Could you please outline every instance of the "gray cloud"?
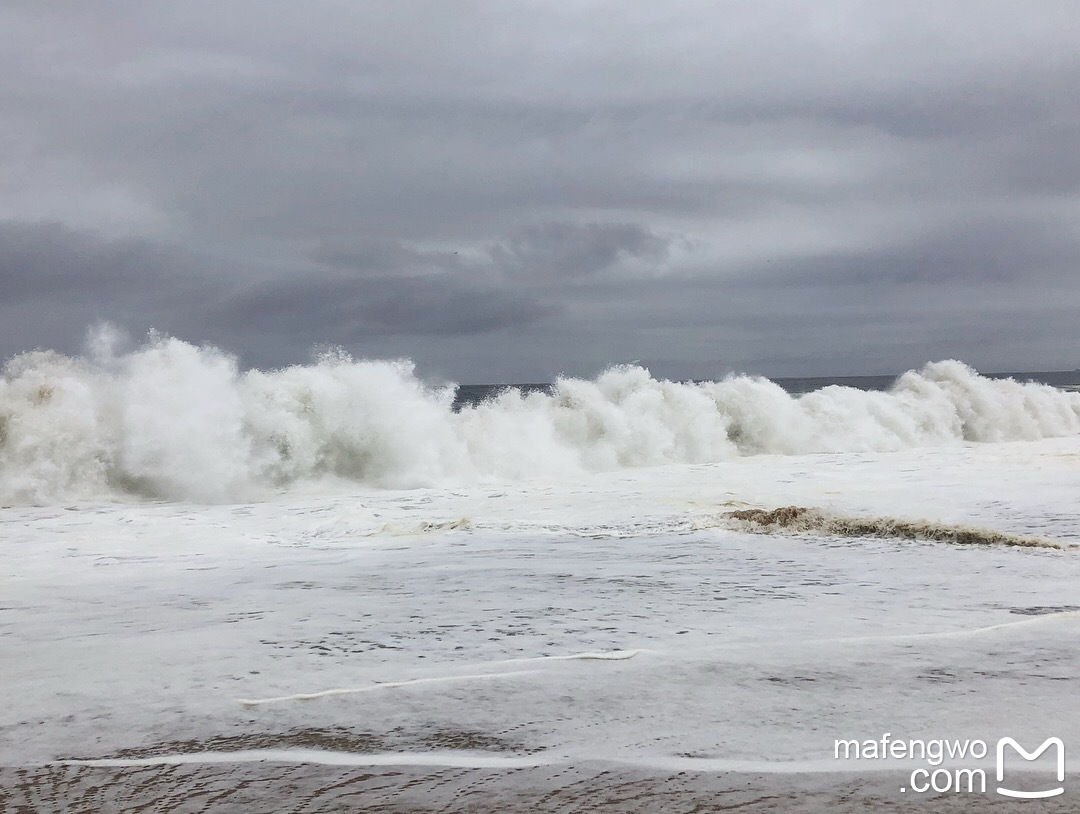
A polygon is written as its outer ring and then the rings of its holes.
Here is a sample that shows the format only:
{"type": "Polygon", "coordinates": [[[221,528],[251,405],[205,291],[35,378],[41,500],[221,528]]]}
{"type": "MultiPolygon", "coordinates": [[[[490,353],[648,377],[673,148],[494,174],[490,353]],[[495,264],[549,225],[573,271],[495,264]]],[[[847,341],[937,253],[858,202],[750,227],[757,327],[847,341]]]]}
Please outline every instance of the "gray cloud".
{"type": "Polygon", "coordinates": [[[1080,53],[1080,20],[1070,2],[1040,3],[1039,13],[1010,2],[914,3],[676,2],[659,7],[612,2],[523,4],[421,0],[367,4],[233,0],[210,9],[172,0],[109,0],[87,8],[10,1],[0,8],[0,354],[40,345],[75,348],[85,323],[111,317],[138,331],[153,326],[238,352],[246,363],[274,365],[304,359],[314,343],[338,342],[360,355],[408,355],[436,373],[466,380],[545,378],[556,372],[589,373],[613,361],[650,360],[662,375],[701,376],[732,366],[779,374],[888,371],[936,357],[961,356],[987,367],[1074,367],[1077,330],[1061,315],[1080,303],[1080,243],[1072,236],[1080,203],[1080,53]]]}
{"type": "Polygon", "coordinates": [[[230,324],[237,322],[250,328],[284,333],[305,341],[346,343],[378,334],[419,336],[434,335],[480,335],[499,328],[530,323],[550,310],[550,306],[520,296],[513,291],[485,286],[443,275],[424,277],[385,276],[344,278],[309,275],[308,279],[259,284],[224,301],[217,309],[223,322],[230,324]]]}
{"type": "Polygon", "coordinates": [[[552,276],[563,278],[593,275],[610,268],[623,259],[638,259],[653,263],[662,262],[668,253],[670,240],[662,238],[637,225],[627,224],[577,224],[549,222],[520,228],[492,249],[492,263],[512,273],[524,276],[552,276]]]}
{"type": "Polygon", "coordinates": [[[797,264],[764,262],[747,272],[747,280],[775,289],[796,285],[811,286],[825,292],[849,291],[852,286],[871,289],[873,295],[889,294],[911,286],[940,294],[946,286],[977,288],[985,292],[988,286],[1011,297],[1016,289],[1036,285],[1047,290],[1075,287],[1080,255],[1080,238],[1065,220],[1052,218],[1035,219],[995,216],[947,223],[903,243],[857,251],[830,253],[799,258],[797,264]]]}
{"type": "Polygon", "coordinates": [[[104,240],[70,230],[58,223],[26,223],[7,221],[0,223],[0,288],[4,293],[4,302],[9,305],[42,299],[79,301],[87,296],[115,297],[129,290],[143,279],[177,269],[177,258],[156,252],[148,243],[136,239],[104,240]]]}

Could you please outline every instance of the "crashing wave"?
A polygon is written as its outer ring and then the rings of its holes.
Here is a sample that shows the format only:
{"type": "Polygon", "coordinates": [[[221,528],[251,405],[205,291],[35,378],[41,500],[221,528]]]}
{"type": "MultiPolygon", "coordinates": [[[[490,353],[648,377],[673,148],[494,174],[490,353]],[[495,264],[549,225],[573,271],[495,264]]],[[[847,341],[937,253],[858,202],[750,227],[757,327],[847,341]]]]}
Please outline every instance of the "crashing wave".
{"type": "Polygon", "coordinates": [[[355,360],[342,352],[326,353],[314,363],[269,371],[241,371],[235,358],[213,347],[198,347],[174,338],[154,334],[139,348],[121,355],[105,332],[86,356],[74,358],[47,351],[24,354],[9,360],[0,379],[0,503],[39,503],[122,495],[213,502],[250,498],[266,488],[331,476],[379,486],[408,487],[466,482],[484,478],[514,479],[677,463],[711,463],[742,455],[901,450],[914,447],[1036,439],[1080,434],[1080,394],[1034,383],[987,379],[958,361],[935,362],[901,375],[887,392],[833,386],[795,397],[765,378],[737,375],[717,382],[685,383],[657,380],[639,366],[613,366],[594,380],[560,378],[550,393],[507,390],[485,402],[454,411],[454,387],[430,387],[417,378],[412,362],[355,360]]]}

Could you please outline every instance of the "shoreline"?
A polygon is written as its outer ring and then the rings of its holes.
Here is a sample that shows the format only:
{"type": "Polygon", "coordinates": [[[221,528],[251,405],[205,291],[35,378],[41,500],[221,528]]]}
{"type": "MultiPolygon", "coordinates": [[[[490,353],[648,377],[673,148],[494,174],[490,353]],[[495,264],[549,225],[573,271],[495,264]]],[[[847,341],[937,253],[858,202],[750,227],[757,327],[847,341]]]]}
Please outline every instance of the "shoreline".
{"type": "MultiPolygon", "coordinates": [[[[439,811],[448,814],[512,814],[516,812],[591,812],[644,814],[675,811],[814,812],[908,811],[953,812],[981,811],[991,803],[997,812],[1030,810],[1030,803],[1008,800],[993,793],[902,794],[899,789],[907,773],[890,771],[790,773],[652,771],[600,762],[520,768],[459,768],[395,765],[348,767],[307,764],[256,762],[117,768],[52,764],[30,768],[0,767],[0,807],[9,812],[92,812],[106,814],[144,810],[214,814],[269,814],[286,810],[313,813],[350,810],[404,814],[439,811]]],[[[1074,812],[1080,795],[1066,793],[1040,802],[1039,812],[1074,812]]]]}

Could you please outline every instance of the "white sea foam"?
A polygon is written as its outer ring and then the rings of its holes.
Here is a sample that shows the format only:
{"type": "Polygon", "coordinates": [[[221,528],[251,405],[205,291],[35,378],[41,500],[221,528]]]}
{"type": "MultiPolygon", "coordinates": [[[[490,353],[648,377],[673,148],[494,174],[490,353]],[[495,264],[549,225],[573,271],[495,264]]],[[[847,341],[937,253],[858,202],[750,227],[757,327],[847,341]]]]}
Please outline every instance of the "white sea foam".
{"type": "Polygon", "coordinates": [[[293,701],[307,701],[343,695],[353,695],[389,689],[396,689],[424,684],[452,682],[492,680],[534,673],[531,669],[461,675],[438,676],[372,684],[361,687],[349,688],[337,688],[307,693],[296,693],[290,695],[256,699],[236,699],[241,706],[249,707],[293,701]]]}
{"type": "Polygon", "coordinates": [[[74,757],[200,763],[214,760],[369,761],[367,754],[298,752],[292,747],[388,751],[386,761],[432,760],[611,761],[683,771],[785,771],[832,759],[834,738],[935,737],[1080,742],[1080,714],[1071,677],[1080,673],[1080,609],[1078,605],[1080,436],[1020,443],[940,446],[881,453],[740,456],[714,465],[626,469],[546,480],[419,490],[299,487],[258,503],[205,506],[148,503],[8,509],[0,514],[0,683],[17,702],[0,709],[0,765],[17,767],[74,757]],[[843,523],[907,520],[938,529],[967,527],[1059,541],[1063,549],[902,541],[879,535],[748,533],[731,526],[731,509],[808,505],[843,523]]]}
{"type": "MultiPolygon", "coordinates": [[[[353,688],[337,688],[319,691],[255,699],[240,698],[235,700],[242,706],[249,707],[293,701],[306,701],[344,695],[352,695],[437,683],[481,681],[536,674],[536,670],[495,671],[424,677],[388,682],[380,682],[353,688]]],[[[511,660],[507,663],[531,662],[536,663],[570,661],[623,661],[631,659],[643,652],[642,649],[589,652],[511,660]]]]}
{"type": "Polygon", "coordinates": [[[254,750],[216,751],[159,755],[142,758],[75,759],[58,761],[62,765],[123,768],[135,767],[222,764],[261,762],[325,765],[330,766],[415,766],[449,768],[527,768],[550,764],[557,761],[539,756],[503,756],[451,751],[426,752],[357,753],[309,749],[262,749],[254,750]]]}
{"type": "Polygon", "coordinates": [[[558,379],[552,394],[507,391],[488,402],[454,412],[452,388],[425,386],[408,361],[356,361],[342,353],[329,353],[311,365],[242,373],[235,359],[224,352],[155,334],[131,352],[118,353],[110,331],[96,333],[84,358],[70,358],[51,352],[32,352],[8,361],[0,385],[0,503],[39,503],[129,495],[211,502],[239,500],[271,487],[331,476],[379,486],[406,487],[558,475],[675,463],[709,463],[749,454],[869,451],[1080,435],[1080,394],[1039,384],[987,379],[958,361],[936,362],[901,376],[887,393],[834,386],[796,397],[766,379],[736,375],[715,383],[688,384],[657,380],[641,367],[615,366],[593,380],[558,379]]]}

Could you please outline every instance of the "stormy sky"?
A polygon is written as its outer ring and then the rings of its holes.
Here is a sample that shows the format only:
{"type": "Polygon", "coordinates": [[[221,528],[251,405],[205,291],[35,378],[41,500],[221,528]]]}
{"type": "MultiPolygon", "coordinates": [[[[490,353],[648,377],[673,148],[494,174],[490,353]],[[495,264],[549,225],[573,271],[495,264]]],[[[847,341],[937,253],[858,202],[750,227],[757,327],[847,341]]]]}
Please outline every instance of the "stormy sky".
{"type": "Polygon", "coordinates": [[[358,357],[413,357],[421,374],[466,382],[544,381],[559,373],[592,375],[611,363],[640,361],[662,377],[713,377],[735,369],[774,375],[887,374],[952,356],[986,371],[1068,369],[1080,366],[1080,15],[1075,2],[759,0],[646,3],[629,0],[306,0],[98,0],[92,3],[0,0],[0,357],[40,346],[78,352],[88,325],[107,319],[138,337],[151,328],[232,351],[247,365],[272,366],[308,361],[315,346],[341,345],[358,357]]]}

